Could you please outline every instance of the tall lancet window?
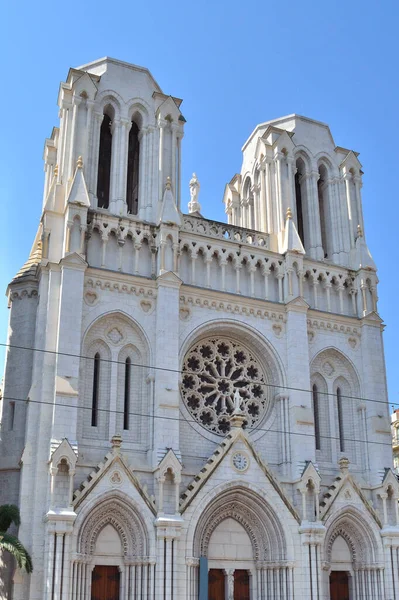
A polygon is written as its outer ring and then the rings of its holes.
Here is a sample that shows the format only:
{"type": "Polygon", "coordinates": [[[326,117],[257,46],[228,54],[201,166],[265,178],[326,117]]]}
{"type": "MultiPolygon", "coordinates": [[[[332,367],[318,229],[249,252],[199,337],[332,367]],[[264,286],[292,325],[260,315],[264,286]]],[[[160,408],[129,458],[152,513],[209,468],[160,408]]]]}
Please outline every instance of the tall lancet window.
{"type": "Polygon", "coordinates": [[[100,132],[99,160],[98,165],[97,193],[98,207],[101,208],[109,208],[111,168],[112,142],[111,121],[109,114],[104,114],[100,132]]]}
{"type": "Polygon", "coordinates": [[[124,393],[124,405],[123,428],[125,430],[129,430],[129,421],[130,405],[131,383],[131,360],[129,356],[125,362],[125,370],[124,393]]]}
{"type": "Polygon", "coordinates": [[[127,189],[127,195],[126,200],[128,213],[130,214],[137,215],[138,211],[139,175],[139,155],[140,151],[139,134],[139,129],[136,123],[133,120],[129,134],[128,155],[127,189]]]}
{"type": "Polygon", "coordinates": [[[337,387],[336,395],[337,401],[338,423],[339,435],[339,439],[340,451],[343,452],[345,451],[344,434],[343,411],[342,400],[342,396],[341,389],[337,387]]]}
{"type": "Polygon", "coordinates": [[[318,388],[316,384],[314,384],[312,390],[313,409],[314,415],[315,439],[316,450],[321,450],[320,422],[319,401],[319,395],[318,388]]]}
{"type": "Polygon", "coordinates": [[[296,166],[297,170],[295,176],[295,189],[297,228],[302,243],[306,249],[305,235],[304,230],[304,201],[306,200],[303,193],[301,178],[305,173],[305,165],[302,159],[297,159],[296,166]]]}
{"type": "Polygon", "coordinates": [[[93,381],[92,401],[91,422],[91,426],[97,427],[98,423],[98,416],[99,394],[100,372],[100,354],[96,353],[94,358],[93,381]]]}

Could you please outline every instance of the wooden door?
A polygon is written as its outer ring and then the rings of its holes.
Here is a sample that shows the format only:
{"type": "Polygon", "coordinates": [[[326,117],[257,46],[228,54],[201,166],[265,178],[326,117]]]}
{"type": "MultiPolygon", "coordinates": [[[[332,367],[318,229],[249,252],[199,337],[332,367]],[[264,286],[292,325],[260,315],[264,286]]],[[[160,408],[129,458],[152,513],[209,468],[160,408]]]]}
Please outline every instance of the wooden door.
{"type": "Polygon", "coordinates": [[[250,583],[249,574],[247,570],[235,570],[234,575],[234,600],[250,600],[250,583]]]}
{"type": "Polygon", "coordinates": [[[114,566],[110,566],[96,565],[92,573],[91,600],[119,600],[120,574],[118,567],[114,566]]]}
{"type": "Polygon", "coordinates": [[[330,600],[349,600],[349,578],[347,572],[343,571],[332,571],[330,575],[330,600]]]}
{"type": "Polygon", "coordinates": [[[210,569],[208,575],[208,600],[225,600],[225,575],[223,569],[210,569]]]}

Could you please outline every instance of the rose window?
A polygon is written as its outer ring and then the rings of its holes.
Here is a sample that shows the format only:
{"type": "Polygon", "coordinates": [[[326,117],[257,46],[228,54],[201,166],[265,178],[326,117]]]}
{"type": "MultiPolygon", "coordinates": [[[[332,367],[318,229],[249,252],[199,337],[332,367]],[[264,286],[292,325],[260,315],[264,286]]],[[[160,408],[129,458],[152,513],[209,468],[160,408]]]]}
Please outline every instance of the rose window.
{"type": "Polygon", "coordinates": [[[263,418],[267,405],[267,394],[264,373],[258,361],[250,351],[237,342],[228,339],[210,338],[198,343],[190,349],[184,360],[181,391],[184,403],[191,415],[205,428],[219,435],[224,435],[230,430],[230,423],[229,418],[234,409],[234,394],[238,389],[241,399],[241,408],[246,417],[246,426],[251,428],[257,425],[263,418]]]}

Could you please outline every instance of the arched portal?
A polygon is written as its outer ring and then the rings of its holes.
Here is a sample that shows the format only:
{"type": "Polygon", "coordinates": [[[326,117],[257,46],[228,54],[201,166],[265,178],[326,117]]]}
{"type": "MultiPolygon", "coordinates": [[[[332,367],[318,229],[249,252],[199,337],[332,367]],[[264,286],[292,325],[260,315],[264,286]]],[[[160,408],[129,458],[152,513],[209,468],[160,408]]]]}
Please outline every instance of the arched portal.
{"type": "Polygon", "coordinates": [[[343,600],[347,598],[351,600],[375,600],[383,598],[383,569],[378,568],[382,554],[378,533],[374,531],[370,517],[367,521],[356,509],[341,512],[328,520],[324,551],[325,558],[324,569],[325,579],[324,583],[326,595],[331,600],[343,600]]]}
{"type": "MultiPolygon", "coordinates": [[[[288,597],[293,584],[292,571],[287,562],[287,547],[285,535],[281,523],[274,510],[264,499],[254,492],[242,486],[238,486],[223,492],[210,502],[201,515],[196,526],[193,539],[193,556],[197,560],[203,558],[207,559],[209,588],[209,596],[215,600],[224,600],[223,593],[229,598],[249,599],[272,597],[288,597]]],[[[188,573],[190,590],[190,579],[197,577],[195,570],[191,568],[188,573]]]]}
{"type": "Polygon", "coordinates": [[[72,563],[72,598],[85,598],[89,600],[108,600],[112,598],[116,600],[127,598],[131,600],[149,600],[155,583],[155,572],[149,556],[149,539],[146,525],[141,515],[129,502],[126,497],[115,494],[101,499],[88,512],[77,532],[76,547],[78,559],[72,563]]]}

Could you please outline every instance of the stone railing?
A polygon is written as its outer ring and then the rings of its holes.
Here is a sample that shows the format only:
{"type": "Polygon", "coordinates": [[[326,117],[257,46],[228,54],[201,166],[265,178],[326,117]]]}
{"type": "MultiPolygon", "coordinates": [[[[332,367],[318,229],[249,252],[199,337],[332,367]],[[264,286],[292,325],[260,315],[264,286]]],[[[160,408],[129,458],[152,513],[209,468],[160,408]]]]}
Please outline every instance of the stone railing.
{"type": "Polygon", "coordinates": [[[195,234],[207,236],[227,241],[268,249],[269,247],[269,238],[268,234],[263,233],[256,231],[239,227],[216,221],[209,220],[189,215],[183,215],[182,231],[195,234]]]}

